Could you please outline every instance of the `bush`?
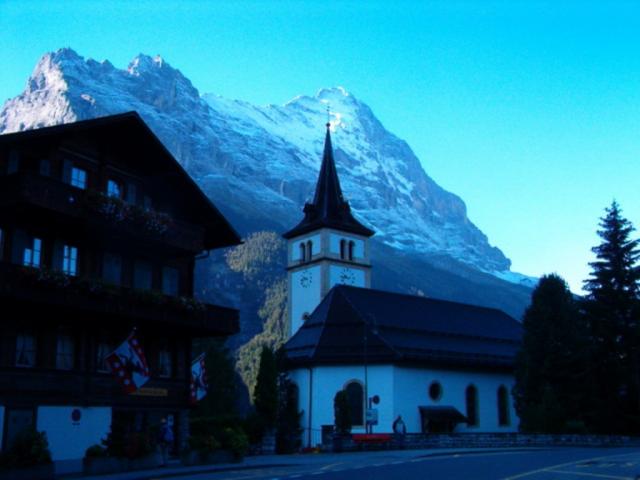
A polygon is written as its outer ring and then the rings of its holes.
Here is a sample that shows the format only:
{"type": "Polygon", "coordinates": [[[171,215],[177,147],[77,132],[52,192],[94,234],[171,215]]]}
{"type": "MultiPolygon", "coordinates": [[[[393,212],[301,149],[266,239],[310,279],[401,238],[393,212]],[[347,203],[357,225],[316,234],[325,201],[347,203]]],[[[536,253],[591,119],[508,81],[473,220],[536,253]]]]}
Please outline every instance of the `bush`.
{"type": "Polygon", "coordinates": [[[29,428],[18,434],[9,448],[6,453],[4,453],[0,459],[0,467],[9,469],[16,468],[20,468],[48,464],[52,462],[47,439],[45,432],[39,432],[34,428],[29,428]]]}
{"type": "Polygon", "coordinates": [[[200,435],[196,436],[189,436],[189,448],[203,455],[214,452],[219,449],[221,445],[219,441],[212,435],[200,435]]]}
{"type": "Polygon", "coordinates": [[[249,443],[247,437],[241,428],[231,428],[229,427],[224,430],[223,441],[223,446],[229,449],[233,454],[237,458],[243,457],[249,449],[249,443]]]}
{"type": "Polygon", "coordinates": [[[86,449],[85,456],[85,458],[101,458],[106,457],[108,456],[107,449],[100,445],[95,444],[86,449]]]}
{"type": "Polygon", "coordinates": [[[216,442],[219,442],[219,448],[229,450],[237,457],[241,457],[245,455],[249,447],[249,442],[239,420],[236,417],[230,416],[226,418],[202,417],[191,418],[190,423],[190,427],[191,435],[196,443],[209,436],[214,438],[216,442]]]}

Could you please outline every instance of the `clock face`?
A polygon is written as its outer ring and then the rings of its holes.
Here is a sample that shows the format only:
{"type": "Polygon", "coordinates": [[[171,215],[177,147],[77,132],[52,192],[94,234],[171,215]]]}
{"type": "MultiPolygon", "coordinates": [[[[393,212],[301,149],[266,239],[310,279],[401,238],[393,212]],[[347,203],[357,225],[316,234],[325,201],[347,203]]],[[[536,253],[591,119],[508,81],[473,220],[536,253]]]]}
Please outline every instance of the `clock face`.
{"type": "Polygon", "coordinates": [[[307,288],[311,285],[313,278],[311,274],[308,270],[303,270],[300,275],[299,280],[300,286],[303,288],[307,288]]]}
{"type": "Polygon", "coordinates": [[[342,268],[339,275],[340,283],[341,283],[345,285],[355,285],[356,278],[355,277],[354,272],[349,269],[345,268],[342,268]]]}

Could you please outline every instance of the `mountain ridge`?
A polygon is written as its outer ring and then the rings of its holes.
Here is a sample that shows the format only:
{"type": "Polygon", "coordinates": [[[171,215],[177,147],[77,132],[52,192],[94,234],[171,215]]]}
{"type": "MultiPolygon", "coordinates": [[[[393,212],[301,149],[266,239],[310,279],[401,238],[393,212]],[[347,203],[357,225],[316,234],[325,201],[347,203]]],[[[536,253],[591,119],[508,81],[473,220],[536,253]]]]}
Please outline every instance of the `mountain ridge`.
{"type": "MultiPolygon", "coordinates": [[[[259,106],[210,94],[201,95],[189,79],[159,56],[137,55],[124,70],[116,68],[108,61],[86,60],[70,48],[42,55],[22,93],[6,102],[0,112],[0,134],[133,110],[137,111],[205,192],[243,234],[266,229],[282,232],[296,224],[302,216],[302,206],[312,195],[320,162],[324,125],[329,107],[336,162],[344,193],[358,219],[375,229],[377,249],[398,258],[411,258],[416,265],[427,265],[437,271],[453,273],[461,279],[446,287],[410,274],[419,283],[433,285],[426,293],[458,301],[478,298],[471,292],[483,284],[479,291],[488,292],[489,288],[516,292],[517,300],[505,307],[500,295],[488,293],[484,304],[499,307],[519,316],[528,300],[530,280],[509,270],[510,262],[466,216],[466,206],[458,196],[445,190],[429,177],[407,143],[385,129],[368,106],[342,87],[320,89],[315,96],[299,95],[283,105],[259,106]],[[511,286],[499,276],[512,280],[511,286]]],[[[420,285],[405,285],[394,271],[392,259],[382,259],[381,270],[387,272],[378,285],[404,291],[425,291],[420,285]]]]}

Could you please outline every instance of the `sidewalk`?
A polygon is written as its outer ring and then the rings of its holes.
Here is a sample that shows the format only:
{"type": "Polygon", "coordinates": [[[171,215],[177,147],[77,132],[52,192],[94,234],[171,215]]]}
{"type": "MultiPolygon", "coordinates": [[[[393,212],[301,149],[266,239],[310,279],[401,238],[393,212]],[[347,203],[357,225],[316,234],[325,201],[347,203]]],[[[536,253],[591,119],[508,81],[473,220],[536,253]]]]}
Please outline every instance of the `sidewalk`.
{"type": "Polygon", "coordinates": [[[345,464],[354,462],[365,463],[381,463],[406,460],[419,457],[458,454],[484,453],[501,451],[540,450],[540,448],[491,448],[453,449],[401,450],[389,450],[337,453],[320,453],[277,455],[262,455],[246,457],[242,463],[235,463],[183,467],[176,461],[163,468],[94,476],[82,476],[77,474],[58,477],[62,480],[143,480],[151,478],[166,478],[191,474],[208,473],[294,466],[299,465],[319,465],[337,463],[345,464]]]}

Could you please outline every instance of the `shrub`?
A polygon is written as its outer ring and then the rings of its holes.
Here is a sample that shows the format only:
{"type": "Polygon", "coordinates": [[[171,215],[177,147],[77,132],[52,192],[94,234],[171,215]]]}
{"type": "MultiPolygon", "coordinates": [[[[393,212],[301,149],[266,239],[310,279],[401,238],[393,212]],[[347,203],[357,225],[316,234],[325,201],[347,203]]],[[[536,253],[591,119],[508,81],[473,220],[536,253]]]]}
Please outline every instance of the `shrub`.
{"type": "Polygon", "coordinates": [[[85,458],[100,458],[108,456],[107,451],[107,449],[100,445],[95,444],[95,445],[90,446],[85,452],[85,458]]]}
{"type": "Polygon", "coordinates": [[[212,435],[200,435],[196,436],[191,436],[189,439],[189,448],[203,455],[214,452],[219,449],[221,445],[219,441],[212,435]]]}
{"type": "Polygon", "coordinates": [[[9,448],[2,456],[0,462],[0,466],[4,468],[21,468],[51,463],[51,456],[45,431],[40,433],[34,428],[29,428],[18,434],[9,448]]]}

